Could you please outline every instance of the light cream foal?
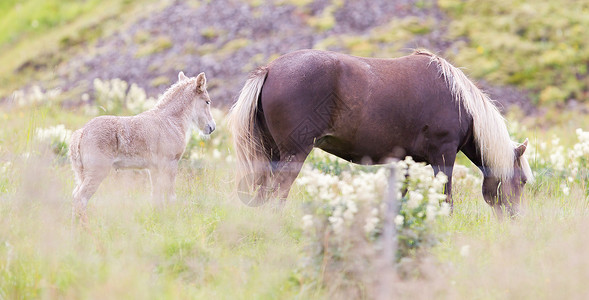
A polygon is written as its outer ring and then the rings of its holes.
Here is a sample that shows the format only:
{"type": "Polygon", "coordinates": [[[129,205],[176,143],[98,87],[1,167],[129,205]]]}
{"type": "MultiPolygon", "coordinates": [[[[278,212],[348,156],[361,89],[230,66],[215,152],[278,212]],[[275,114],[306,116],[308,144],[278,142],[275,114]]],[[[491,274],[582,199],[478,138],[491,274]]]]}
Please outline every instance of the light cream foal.
{"type": "Polygon", "coordinates": [[[125,117],[111,116],[102,116],[94,118],[83,127],[73,133],[70,145],[70,157],[76,180],[76,186],[73,192],[73,212],[84,219],[87,203],[111,169],[147,169],[150,174],[153,198],[156,205],[161,205],[167,198],[169,202],[175,200],[174,184],[178,168],[178,163],[186,147],[191,128],[195,126],[203,133],[207,135],[214,131],[216,125],[210,111],[210,100],[206,87],[206,78],[204,73],[200,73],[196,78],[188,78],[181,71],[178,75],[178,82],[171,86],[161,97],[155,107],[138,115],[125,117]]]}

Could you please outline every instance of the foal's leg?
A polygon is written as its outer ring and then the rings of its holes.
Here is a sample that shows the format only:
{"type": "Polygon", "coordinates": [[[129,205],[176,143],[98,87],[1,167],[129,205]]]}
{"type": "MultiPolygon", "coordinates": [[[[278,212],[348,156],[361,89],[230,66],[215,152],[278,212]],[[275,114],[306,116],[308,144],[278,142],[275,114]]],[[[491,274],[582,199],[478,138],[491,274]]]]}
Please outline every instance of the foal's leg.
{"type": "Polygon", "coordinates": [[[150,172],[152,176],[152,194],[153,200],[156,206],[161,206],[165,203],[166,199],[171,202],[176,201],[175,184],[175,179],[177,174],[178,168],[178,160],[168,160],[160,163],[152,168],[150,168],[150,172]]]}
{"type": "Polygon", "coordinates": [[[175,180],[177,175],[178,169],[178,163],[177,159],[172,161],[168,162],[165,166],[163,170],[163,178],[165,187],[165,191],[167,198],[169,202],[176,202],[175,184],[175,180]]]}
{"type": "Polygon", "coordinates": [[[88,201],[98,188],[100,184],[108,174],[110,169],[110,165],[106,163],[102,164],[94,164],[86,166],[84,172],[82,181],[74,191],[73,215],[81,218],[85,222],[87,222],[86,215],[86,209],[88,201]]]}
{"type": "Polygon", "coordinates": [[[149,171],[151,176],[152,186],[152,198],[153,202],[156,207],[160,207],[163,206],[164,198],[164,191],[162,181],[162,170],[158,167],[153,167],[149,169],[149,171]]]}

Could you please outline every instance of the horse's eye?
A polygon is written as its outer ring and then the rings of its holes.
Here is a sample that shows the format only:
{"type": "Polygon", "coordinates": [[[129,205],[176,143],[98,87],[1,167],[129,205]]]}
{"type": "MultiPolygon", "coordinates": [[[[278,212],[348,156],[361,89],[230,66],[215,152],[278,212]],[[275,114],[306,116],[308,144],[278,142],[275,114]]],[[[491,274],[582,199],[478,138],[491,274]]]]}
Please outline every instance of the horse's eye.
{"type": "Polygon", "coordinates": [[[207,100],[206,103],[208,105],[210,105],[210,101],[207,100]]]}
{"type": "Polygon", "coordinates": [[[522,185],[524,185],[528,182],[527,181],[526,179],[522,179],[521,181],[522,185]]]}

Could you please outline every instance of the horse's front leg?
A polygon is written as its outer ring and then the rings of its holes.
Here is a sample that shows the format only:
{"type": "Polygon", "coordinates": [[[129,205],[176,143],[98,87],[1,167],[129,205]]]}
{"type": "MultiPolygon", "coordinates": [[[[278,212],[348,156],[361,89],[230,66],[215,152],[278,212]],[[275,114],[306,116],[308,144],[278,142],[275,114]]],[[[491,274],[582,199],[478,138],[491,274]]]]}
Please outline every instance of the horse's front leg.
{"type": "Polygon", "coordinates": [[[453,168],[456,157],[456,147],[450,146],[448,151],[445,151],[440,155],[433,159],[432,166],[434,170],[434,175],[436,175],[440,172],[445,173],[447,180],[444,186],[444,193],[446,194],[446,198],[445,202],[449,204],[452,212],[453,212],[452,186],[452,178],[453,168]]]}

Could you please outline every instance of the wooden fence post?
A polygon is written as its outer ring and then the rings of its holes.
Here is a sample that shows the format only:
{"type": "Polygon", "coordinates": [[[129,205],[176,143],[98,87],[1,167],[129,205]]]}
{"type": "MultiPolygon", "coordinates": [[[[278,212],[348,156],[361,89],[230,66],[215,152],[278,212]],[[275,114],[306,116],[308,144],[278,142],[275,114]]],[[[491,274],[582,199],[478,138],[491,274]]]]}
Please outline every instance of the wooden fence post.
{"type": "Polygon", "coordinates": [[[385,203],[385,210],[383,218],[383,231],[381,239],[382,245],[382,253],[380,267],[380,275],[378,280],[377,299],[392,299],[394,291],[393,287],[396,277],[396,272],[394,268],[398,244],[397,237],[397,231],[395,219],[399,212],[400,206],[398,196],[398,184],[395,164],[398,162],[395,160],[388,165],[390,172],[388,180],[388,189],[384,195],[383,203],[385,203]]]}

